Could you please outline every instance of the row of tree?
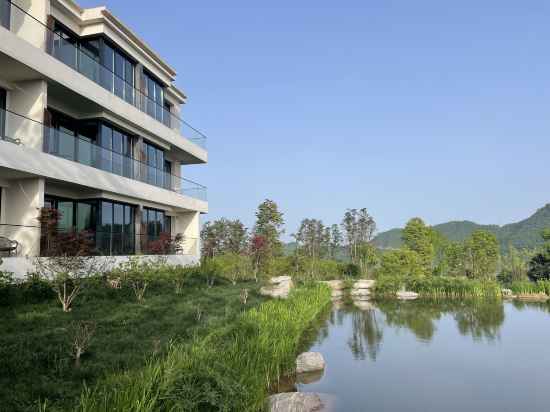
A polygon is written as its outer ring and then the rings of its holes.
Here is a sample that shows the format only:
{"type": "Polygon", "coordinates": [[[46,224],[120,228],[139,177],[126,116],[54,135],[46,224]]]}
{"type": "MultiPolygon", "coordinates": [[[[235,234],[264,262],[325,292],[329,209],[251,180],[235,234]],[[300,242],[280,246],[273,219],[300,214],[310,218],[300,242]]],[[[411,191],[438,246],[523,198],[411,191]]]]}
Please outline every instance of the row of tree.
{"type": "MultiPolygon", "coordinates": [[[[419,275],[464,276],[478,279],[499,277],[504,282],[528,279],[537,280],[550,278],[550,230],[544,233],[545,245],[540,251],[518,250],[511,246],[507,254],[502,257],[496,235],[482,230],[473,232],[469,238],[462,242],[450,241],[419,218],[410,219],[402,233],[403,247],[399,249],[381,251],[372,243],[376,229],[376,222],[366,209],[347,209],[340,224],[325,225],[321,220],[313,218],[303,219],[297,231],[291,236],[297,241],[293,256],[307,258],[311,265],[311,270],[315,271],[315,262],[323,260],[345,260],[357,267],[357,271],[364,276],[371,276],[375,273],[393,275],[419,275]]],[[[276,203],[268,199],[259,205],[256,214],[256,221],[250,232],[240,220],[219,219],[205,224],[201,232],[203,258],[230,254],[248,257],[252,263],[255,273],[267,267],[274,259],[283,255],[284,249],[281,236],[284,232],[284,218],[276,203]]]]}

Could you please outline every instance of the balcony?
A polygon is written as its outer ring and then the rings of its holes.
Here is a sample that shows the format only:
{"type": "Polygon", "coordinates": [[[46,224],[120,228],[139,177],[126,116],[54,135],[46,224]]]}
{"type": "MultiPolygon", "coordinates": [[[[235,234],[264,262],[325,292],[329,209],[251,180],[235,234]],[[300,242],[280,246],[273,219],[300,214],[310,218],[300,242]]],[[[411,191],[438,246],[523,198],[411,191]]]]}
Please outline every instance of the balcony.
{"type": "Polygon", "coordinates": [[[130,179],[138,181],[196,199],[207,202],[207,190],[205,186],[165,171],[153,164],[149,164],[129,156],[124,155],[113,150],[99,146],[89,139],[68,134],[7,110],[0,110],[0,125],[5,129],[0,131],[0,139],[18,144],[27,140],[35,141],[39,139],[43,140],[43,152],[130,179]]]}
{"type": "Polygon", "coordinates": [[[163,106],[163,102],[157,102],[146,94],[126,81],[112,70],[100,63],[97,58],[87,51],[75,45],[73,41],[63,38],[17,5],[7,0],[1,0],[10,6],[10,11],[3,14],[3,21],[0,25],[4,27],[38,47],[44,49],[47,53],[108,91],[170,129],[174,130],[186,139],[206,150],[206,143],[207,137],[202,133],[163,106]],[[9,13],[9,18],[4,17],[9,13]]]}

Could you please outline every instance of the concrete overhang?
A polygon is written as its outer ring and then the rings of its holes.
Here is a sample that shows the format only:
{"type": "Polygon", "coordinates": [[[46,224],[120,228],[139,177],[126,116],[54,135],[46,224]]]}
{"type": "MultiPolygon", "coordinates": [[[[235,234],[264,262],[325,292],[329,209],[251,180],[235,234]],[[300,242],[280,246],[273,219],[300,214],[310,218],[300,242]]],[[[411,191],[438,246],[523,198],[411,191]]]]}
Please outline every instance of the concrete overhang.
{"type": "Polygon", "coordinates": [[[55,156],[30,148],[4,141],[0,141],[0,178],[8,180],[29,177],[43,177],[50,180],[88,188],[105,193],[107,198],[121,196],[138,201],[152,202],[182,211],[197,211],[201,213],[208,213],[208,202],[111,173],[55,156]]]}

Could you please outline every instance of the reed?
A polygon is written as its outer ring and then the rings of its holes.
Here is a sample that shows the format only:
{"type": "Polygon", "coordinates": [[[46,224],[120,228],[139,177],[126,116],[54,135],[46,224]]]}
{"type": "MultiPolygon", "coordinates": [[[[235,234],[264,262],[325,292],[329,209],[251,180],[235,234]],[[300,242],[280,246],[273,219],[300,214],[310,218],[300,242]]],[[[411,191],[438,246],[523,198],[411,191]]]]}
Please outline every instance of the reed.
{"type": "Polygon", "coordinates": [[[526,295],[533,294],[545,294],[550,296],[550,281],[546,280],[547,281],[539,281],[535,282],[527,281],[520,281],[512,282],[509,287],[515,295],[516,294],[526,295]]]}
{"type": "Polygon", "coordinates": [[[489,280],[474,280],[463,277],[409,277],[385,276],[377,279],[374,290],[376,296],[385,297],[395,296],[395,293],[401,290],[406,290],[418,293],[421,297],[432,298],[499,298],[501,295],[501,289],[498,282],[489,280]]]}
{"type": "Polygon", "coordinates": [[[330,291],[325,285],[309,285],[295,290],[286,301],[270,301],[244,313],[234,322],[202,338],[196,337],[191,344],[173,344],[165,358],[150,362],[141,372],[113,375],[92,389],[86,389],[81,397],[79,410],[83,412],[100,412],[115,411],[144,412],[161,410],[210,411],[257,411],[263,408],[268,388],[281,376],[291,371],[302,336],[330,301],[330,291]]]}

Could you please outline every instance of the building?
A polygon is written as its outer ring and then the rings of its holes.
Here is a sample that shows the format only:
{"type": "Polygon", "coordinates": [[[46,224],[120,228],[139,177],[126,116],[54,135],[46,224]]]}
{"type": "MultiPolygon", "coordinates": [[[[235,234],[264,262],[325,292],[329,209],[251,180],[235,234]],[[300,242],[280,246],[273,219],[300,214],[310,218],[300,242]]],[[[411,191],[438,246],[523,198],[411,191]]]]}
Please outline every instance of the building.
{"type": "Polygon", "coordinates": [[[205,187],[186,179],[181,170],[190,165],[207,163],[206,137],[183,121],[180,109],[186,102],[186,95],[174,85],[176,72],[129,28],[103,7],[84,9],[71,0],[0,0],[0,236],[17,241],[19,245],[15,253],[19,258],[44,255],[44,237],[37,219],[43,207],[57,209],[61,217],[57,225],[59,231],[87,232],[92,236],[95,252],[105,255],[124,255],[159,253],[158,240],[170,237],[174,246],[165,254],[180,255],[185,262],[199,258],[199,215],[208,211],[205,187]]]}

